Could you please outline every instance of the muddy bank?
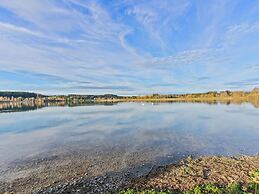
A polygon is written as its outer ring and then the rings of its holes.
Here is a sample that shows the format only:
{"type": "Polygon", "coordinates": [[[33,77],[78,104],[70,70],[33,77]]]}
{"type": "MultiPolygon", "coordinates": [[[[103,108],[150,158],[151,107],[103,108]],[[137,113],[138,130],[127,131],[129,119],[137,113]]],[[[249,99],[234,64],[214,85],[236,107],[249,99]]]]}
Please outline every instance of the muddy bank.
{"type": "MultiPolygon", "coordinates": [[[[129,170],[112,173],[112,172],[101,175],[94,176],[94,174],[80,174],[76,177],[68,179],[73,170],[68,168],[63,170],[66,175],[67,173],[67,178],[62,181],[56,182],[45,182],[39,183],[36,175],[32,173],[25,178],[17,179],[11,183],[1,183],[1,191],[6,191],[16,193],[35,193],[39,194],[62,193],[70,194],[75,193],[99,193],[110,192],[112,193],[129,188],[144,189],[150,188],[159,189],[168,189],[176,191],[183,191],[191,189],[197,185],[209,183],[220,185],[228,185],[229,183],[238,182],[245,185],[250,181],[249,172],[259,168],[259,156],[226,157],[220,157],[212,156],[210,157],[203,157],[195,159],[188,158],[176,164],[172,164],[164,166],[153,166],[149,171],[145,171],[145,175],[137,176],[129,170]],[[38,186],[42,183],[41,187],[38,186]]],[[[47,176],[46,174],[42,174],[42,177],[47,176]]],[[[50,168],[49,173],[53,175],[50,168]]],[[[71,162],[70,167],[74,166],[71,162]]]]}
{"type": "Polygon", "coordinates": [[[160,190],[169,189],[175,191],[184,191],[192,189],[197,185],[208,184],[208,183],[225,186],[235,182],[244,185],[248,184],[251,180],[249,174],[249,172],[259,169],[259,156],[226,157],[203,157],[196,159],[187,158],[187,159],[182,161],[178,164],[173,164],[166,166],[158,168],[152,171],[147,175],[133,181],[132,188],[142,189],[149,188],[162,189],[160,190]]]}
{"type": "Polygon", "coordinates": [[[203,157],[196,159],[191,159],[190,157],[177,164],[173,164],[158,167],[154,166],[148,173],[140,177],[136,177],[129,173],[119,174],[112,174],[104,176],[96,177],[93,179],[86,179],[82,177],[71,182],[59,185],[55,187],[50,187],[37,192],[46,194],[53,193],[103,193],[107,192],[114,193],[129,188],[134,188],[140,190],[153,188],[151,189],[165,190],[169,189],[175,191],[184,191],[192,189],[197,185],[209,183],[223,186],[235,182],[241,183],[243,186],[250,182],[249,172],[250,172],[259,168],[259,156],[252,156],[254,157],[245,156],[241,157],[203,157]]]}

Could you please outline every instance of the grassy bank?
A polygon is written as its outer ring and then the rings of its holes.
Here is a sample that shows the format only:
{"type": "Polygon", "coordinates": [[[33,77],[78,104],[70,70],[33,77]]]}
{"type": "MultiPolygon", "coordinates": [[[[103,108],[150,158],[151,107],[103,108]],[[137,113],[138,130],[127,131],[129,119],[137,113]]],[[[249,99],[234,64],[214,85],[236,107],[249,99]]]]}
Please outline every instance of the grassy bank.
{"type": "Polygon", "coordinates": [[[228,193],[233,194],[245,194],[252,193],[259,194],[259,156],[251,157],[244,156],[239,158],[231,157],[205,157],[194,159],[189,158],[176,165],[172,164],[167,166],[157,168],[149,174],[134,181],[134,183],[128,188],[119,192],[122,194],[170,194],[174,193],[191,194],[205,194],[209,193],[222,194],[228,193]]]}

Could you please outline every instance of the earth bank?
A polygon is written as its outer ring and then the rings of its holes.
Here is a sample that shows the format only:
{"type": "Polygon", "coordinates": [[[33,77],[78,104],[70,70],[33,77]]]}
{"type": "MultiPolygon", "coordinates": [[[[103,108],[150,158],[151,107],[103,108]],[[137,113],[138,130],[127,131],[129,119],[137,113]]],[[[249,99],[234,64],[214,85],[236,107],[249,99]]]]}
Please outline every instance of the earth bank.
{"type": "MultiPolygon", "coordinates": [[[[176,192],[183,192],[194,189],[198,185],[204,185],[209,184],[221,186],[226,186],[235,183],[239,183],[240,185],[245,187],[251,184],[251,173],[259,169],[259,155],[256,156],[226,157],[212,156],[202,157],[194,159],[190,157],[176,164],[172,164],[164,166],[155,166],[146,174],[139,177],[134,177],[130,172],[110,173],[100,176],[88,177],[87,175],[72,179],[68,181],[52,184],[47,187],[43,185],[40,189],[33,190],[31,193],[39,194],[62,193],[69,194],[75,193],[79,194],[88,193],[118,193],[122,191],[126,193],[130,191],[142,191],[146,190],[148,194],[151,188],[157,191],[168,190],[176,192]]],[[[10,188],[10,183],[7,188],[2,186],[1,190],[4,189],[2,193],[8,194],[9,193],[20,193],[18,192],[13,192],[14,188],[10,188]]],[[[33,178],[28,175],[28,179],[33,180],[33,178]]],[[[255,177],[254,181],[258,180],[259,177],[255,177]]]]}

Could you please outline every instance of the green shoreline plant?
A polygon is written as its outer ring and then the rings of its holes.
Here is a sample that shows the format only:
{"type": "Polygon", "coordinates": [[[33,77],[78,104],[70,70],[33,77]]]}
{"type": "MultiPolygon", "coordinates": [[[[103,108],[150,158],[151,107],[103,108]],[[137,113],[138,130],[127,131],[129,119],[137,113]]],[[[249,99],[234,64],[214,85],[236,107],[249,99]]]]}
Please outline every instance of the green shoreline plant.
{"type": "Polygon", "coordinates": [[[251,185],[249,185],[253,188],[251,189],[254,189],[256,194],[258,194],[259,192],[259,169],[256,170],[249,173],[251,174],[249,174],[251,179],[251,185]]]}

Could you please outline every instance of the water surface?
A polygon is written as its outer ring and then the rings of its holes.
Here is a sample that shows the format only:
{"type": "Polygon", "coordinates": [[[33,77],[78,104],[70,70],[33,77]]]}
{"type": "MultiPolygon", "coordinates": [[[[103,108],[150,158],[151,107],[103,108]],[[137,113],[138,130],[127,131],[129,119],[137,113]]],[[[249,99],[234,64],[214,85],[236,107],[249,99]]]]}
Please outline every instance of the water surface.
{"type": "Polygon", "coordinates": [[[239,105],[188,103],[162,103],[158,104],[150,103],[120,103],[112,106],[99,105],[68,107],[48,107],[22,112],[18,112],[0,113],[0,165],[2,169],[14,163],[17,163],[39,157],[46,157],[53,154],[62,155],[78,153],[87,157],[95,156],[94,165],[103,165],[97,161],[102,160],[101,155],[113,155],[112,160],[117,161],[116,165],[125,168],[143,163],[167,163],[191,154],[195,156],[206,155],[253,155],[259,153],[259,110],[251,105],[246,103],[239,105]]]}

